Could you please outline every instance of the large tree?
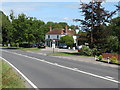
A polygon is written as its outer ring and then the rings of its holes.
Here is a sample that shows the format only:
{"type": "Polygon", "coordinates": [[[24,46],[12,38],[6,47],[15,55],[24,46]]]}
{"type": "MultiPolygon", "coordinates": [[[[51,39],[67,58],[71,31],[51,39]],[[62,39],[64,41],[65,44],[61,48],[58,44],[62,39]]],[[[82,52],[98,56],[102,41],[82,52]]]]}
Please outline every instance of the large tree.
{"type": "Polygon", "coordinates": [[[84,19],[75,19],[75,21],[80,21],[80,22],[84,28],[85,31],[88,32],[88,37],[90,38],[88,38],[90,42],[87,42],[90,44],[91,48],[98,47],[100,47],[103,43],[104,42],[107,34],[105,33],[108,33],[105,28],[106,26],[109,22],[112,17],[117,11],[119,9],[114,10],[116,11],[110,12],[104,9],[104,7],[102,7],[102,0],[101,2],[95,1],[93,2],[89,2],[88,4],[84,3],[79,4],[81,5],[80,9],[84,17],[84,19]]]}
{"type": "Polygon", "coordinates": [[[3,45],[6,44],[10,43],[12,39],[12,30],[13,28],[11,23],[8,17],[9,16],[6,16],[1,10],[0,12],[1,22],[0,23],[1,23],[0,27],[2,31],[1,30],[2,34],[2,41],[3,45]]]}
{"type": "Polygon", "coordinates": [[[13,40],[15,43],[19,43],[28,42],[29,44],[35,42],[33,43],[39,42],[43,42],[44,38],[44,36],[46,32],[43,32],[47,29],[44,30],[43,26],[46,24],[43,22],[44,21],[38,20],[34,17],[29,17],[22,13],[23,14],[19,14],[17,18],[14,18],[13,12],[12,14],[11,12],[10,17],[12,21],[12,24],[14,28],[14,33],[13,38],[14,36],[13,40]]]}
{"type": "MultiPolygon", "coordinates": [[[[66,24],[67,26],[68,24],[64,22],[57,23],[55,22],[47,22],[45,25],[45,22],[40,20],[38,20],[34,17],[30,17],[26,15],[23,13],[19,14],[16,18],[14,15],[14,13],[12,9],[9,16],[6,16],[1,10],[0,15],[0,29],[2,30],[2,34],[0,34],[1,35],[2,35],[3,44],[7,44],[9,43],[14,46],[14,45],[18,45],[23,43],[25,42],[29,43],[27,44],[34,43],[45,42],[45,34],[49,31],[49,27],[52,26],[53,29],[60,29],[65,28],[66,24]]],[[[1,42],[1,38],[0,40],[1,42]]]]}

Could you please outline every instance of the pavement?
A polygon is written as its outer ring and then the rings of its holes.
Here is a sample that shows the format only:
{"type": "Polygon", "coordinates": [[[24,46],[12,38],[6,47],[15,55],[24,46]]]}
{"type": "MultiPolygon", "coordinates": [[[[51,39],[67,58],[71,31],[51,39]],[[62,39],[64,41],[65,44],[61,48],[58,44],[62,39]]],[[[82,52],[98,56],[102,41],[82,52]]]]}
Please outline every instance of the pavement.
{"type": "MultiPolygon", "coordinates": [[[[51,55],[51,56],[59,58],[64,58],[62,59],[70,60],[68,59],[73,60],[80,61],[88,63],[97,64],[105,66],[113,67],[118,68],[119,66],[114,64],[110,64],[98,61],[96,61],[94,57],[82,56],[65,56],[61,55],[63,56],[57,55],[51,55]]],[[[36,51],[27,51],[29,52],[43,55],[49,55],[49,53],[53,53],[53,48],[47,47],[44,49],[43,49],[36,51]]],[[[55,54],[57,52],[64,52],[73,53],[77,53],[78,51],[77,50],[73,50],[63,49],[55,48],[54,50],[55,54]]]]}
{"type": "MultiPolygon", "coordinates": [[[[32,82],[39,88],[114,88],[118,88],[119,79],[118,76],[119,68],[115,68],[98,64],[88,63],[81,61],[74,60],[70,59],[61,58],[45,55],[45,53],[43,54],[34,53],[33,51],[31,52],[19,50],[7,49],[3,49],[2,52],[2,57],[9,61],[11,63],[16,67],[32,82]]],[[[44,50],[43,50],[44,53],[46,51],[44,50]]],[[[42,50],[41,51],[40,53],[42,53],[42,50]]],[[[38,50],[37,52],[39,52],[38,50]]],[[[106,90],[108,89],[104,89],[106,90]]]]}
{"type": "Polygon", "coordinates": [[[55,52],[66,52],[73,53],[77,52],[77,50],[73,50],[63,49],[56,48],[54,49],[49,47],[45,47],[47,48],[36,51],[33,52],[36,52],[45,54],[52,53],[53,53],[53,49],[54,51],[55,52]]]}

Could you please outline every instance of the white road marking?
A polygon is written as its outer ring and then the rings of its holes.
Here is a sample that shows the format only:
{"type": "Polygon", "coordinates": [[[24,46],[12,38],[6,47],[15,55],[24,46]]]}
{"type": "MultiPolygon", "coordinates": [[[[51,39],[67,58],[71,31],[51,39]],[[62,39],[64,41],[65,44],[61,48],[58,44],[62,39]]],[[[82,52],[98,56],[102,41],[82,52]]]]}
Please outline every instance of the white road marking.
{"type": "Polygon", "coordinates": [[[83,71],[79,69],[72,68],[58,64],[56,64],[51,62],[47,62],[49,61],[39,59],[34,57],[32,57],[25,55],[20,54],[13,52],[11,52],[4,50],[3,51],[17,55],[29,58],[37,60],[48,64],[56,66],[70,70],[74,71],[88,75],[102,79],[110,81],[116,83],[120,83],[119,81],[115,80],[102,76],[91,73],[83,71]]]}
{"type": "Polygon", "coordinates": [[[58,63],[53,63],[56,65],[58,65],[58,63]]]}
{"type": "Polygon", "coordinates": [[[73,68],[74,70],[78,70],[78,68],[73,68]]]}
{"type": "Polygon", "coordinates": [[[36,85],[31,82],[33,81],[31,81],[19,70],[12,64],[9,62],[7,61],[9,60],[7,60],[2,57],[0,57],[0,58],[6,62],[19,73],[31,86],[37,90],[39,90],[37,86],[36,85]]]}
{"type": "Polygon", "coordinates": [[[111,79],[115,79],[113,77],[109,76],[105,76],[105,77],[111,79]]]}

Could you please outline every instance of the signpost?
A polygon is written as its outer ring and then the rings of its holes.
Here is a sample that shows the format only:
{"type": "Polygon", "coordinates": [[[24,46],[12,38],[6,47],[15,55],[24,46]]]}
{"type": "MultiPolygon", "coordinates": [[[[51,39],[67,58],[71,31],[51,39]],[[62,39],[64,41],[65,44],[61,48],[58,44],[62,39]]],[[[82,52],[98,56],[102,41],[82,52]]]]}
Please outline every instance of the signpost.
{"type": "Polygon", "coordinates": [[[53,52],[54,54],[55,45],[55,41],[54,39],[52,43],[53,52]]]}

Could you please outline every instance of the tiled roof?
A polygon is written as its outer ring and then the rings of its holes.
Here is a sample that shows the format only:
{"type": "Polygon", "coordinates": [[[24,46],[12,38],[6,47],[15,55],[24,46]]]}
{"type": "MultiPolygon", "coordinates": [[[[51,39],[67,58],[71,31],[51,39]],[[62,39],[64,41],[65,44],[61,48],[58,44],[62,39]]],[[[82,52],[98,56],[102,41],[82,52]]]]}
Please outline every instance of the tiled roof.
{"type": "Polygon", "coordinates": [[[63,34],[70,35],[74,35],[75,33],[75,31],[73,30],[68,30],[67,28],[67,32],[66,34],[65,29],[52,29],[54,30],[50,31],[47,33],[45,34],[48,34],[57,35],[55,34],[59,35],[63,34]]]}

